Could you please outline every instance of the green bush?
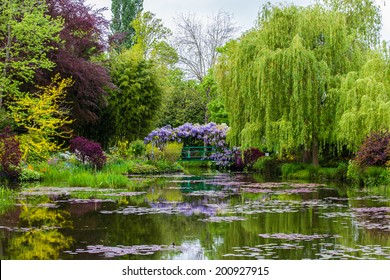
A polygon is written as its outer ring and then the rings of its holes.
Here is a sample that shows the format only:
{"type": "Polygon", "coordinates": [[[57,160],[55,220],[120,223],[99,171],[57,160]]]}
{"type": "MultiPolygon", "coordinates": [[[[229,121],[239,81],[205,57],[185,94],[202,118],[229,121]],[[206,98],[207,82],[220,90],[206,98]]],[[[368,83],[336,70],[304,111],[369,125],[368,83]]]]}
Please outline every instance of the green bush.
{"type": "Polygon", "coordinates": [[[270,157],[264,156],[266,157],[261,157],[253,164],[252,169],[266,177],[277,177],[281,175],[281,168],[282,162],[279,160],[272,157],[270,157]]]}
{"type": "Polygon", "coordinates": [[[363,185],[371,187],[375,187],[385,185],[390,185],[390,168],[386,167],[382,167],[372,166],[364,168],[358,165],[358,163],[354,161],[350,161],[349,166],[348,164],[347,178],[351,181],[360,185],[363,185]]]}
{"type": "Polygon", "coordinates": [[[285,163],[281,165],[281,170],[282,176],[283,178],[287,178],[291,177],[291,175],[297,172],[297,171],[305,169],[306,165],[302,163],[285,163]]]}
{"type": "Polygon", "coordinates": [[[149,160],[161,160],[163,157],[163,153],[160,149],[155,146],[151,146],[153,145],[150,143],[146,145],[146,155],[149,160]]]}
{"type": "Polygon", "coordinates": [[[363,180],[364,185],[369,187],[376,186],[386,185],[390,185],[390,168],[378,167],[371,166],[373,167],[368,167],[364,170],[362,178],[363,180]]]}
{"type": "Polygon", "coordinates": [[[35,170],[34,170],[27,168],[23,168],[20,174],[19,175],[19,181],[25,182],[32,181],[39,181],[43,179],[43,175],[42,173],[35,170]]]}
{"type": "Polygon", "coordinates": [[[169,143],[164,147],[163,152],[163,158],[167,160],[172,163],[178,161],[181,157],[182,150],[183,148],[183,144],[181,143],[171,142],[173,143],[169,143]]]}
{"type": "Polygon", "coordinates": [[[136,140],[132,142],[131,142],[128,149],[130,154],[133,158],[138,158],[144,156],[146,151],[146,146],[142,140],[136,140]]]}

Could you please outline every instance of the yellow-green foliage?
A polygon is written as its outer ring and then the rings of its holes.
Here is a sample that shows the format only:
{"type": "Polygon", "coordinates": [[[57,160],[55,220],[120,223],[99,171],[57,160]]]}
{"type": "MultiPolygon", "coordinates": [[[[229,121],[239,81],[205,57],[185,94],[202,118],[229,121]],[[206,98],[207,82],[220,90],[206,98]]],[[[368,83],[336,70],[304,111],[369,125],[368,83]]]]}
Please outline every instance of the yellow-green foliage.
{"type": "Polygon", "coordinates": [[[150,142],[147,146],[146,144],[146,154],[149,159],[157,160],[161,160],[163,157],[163,151],[162,151],[157,147],[154,145],[153,147],[151,143],[150,142]]]}
{"type": "MultiPolygon", "coordinates": [[[[315,151],[319,144],[335,144],[335,118],[339,92],[340,81],[349,73],[361,69],[367,58],[369,51],[365,42],[360,41],[355,29],[348,21],[348,15],[316,4],[305,8],[292,6],[266,6],[260,17],[258,27],[244,34],[239,40],[230,42],[222,49],[215,72],[219,90],[229,115],[230,130],[228,136],[228,141],[235,146],[266,148],[280,153],[302,149],[315,151]]],[[[378,84],[372,84],[370,79],[359,83],[356,78],[351,85],[363,89],[367,83],[366,94],[360,94],[355,101],[364,103],[364,113],[376,110],[375,114],[366,115],[370,119],[375,118],[377,122],[382,122],[388,112],[388,98],[384,96],[382,89],[378,84]],[[378,92],[379,96],[374,96],[374,92],[378,92]]],[[[354,119],[355,123],[352,131],[356,131],[356,127],[362,127],[371,120],[360,122],[354,119]]],[[[361,109],[351,106],[348,110],[352,112],[361,109]]],[[[347,121],[340,125],[345,128],[350,127],[347,121]]],[[[340,109],[337,116],[341,116],[344,111],[340,109]]],[[[373,129],[374,126],[368,126],[367,130],[373,129]]],[[[352,113],[349,120],[354,118],[352,113]]],[[[365,118],[362,112],[361,118],[365,118]]]]}
{"type": "Polygon", "coordinates": [[[337,125],[335,131],[337,140],[342,144],[347,145],[348,148],[356,152],[366,137],[373,131],[386,131],[390,130],[390,71],[389,62],[377,54],[368,60],[359,72],[350,72],[346,77],[342,79],[340,89],[336,92],[339,98],[336,114],[337,125]]]}
{"type": "Polygon", "coordinates": [[[63,79],[57,74],[52,80],[50,85],[43,87],[37,87],[37,92],[31,93],[22,93],[9,102],[8,107],[17,126],[25,130],[25,134],[20,135],[20,148],[23,154],[23,159],[28,160],[47,159],[50,153],[59,150],[61,145],[54,139],[59,139],[68,137],[72,131],[61,130],[63,126],[72,123],[68,116],[68,110],[64,109],[65,90],[73,84],[71,78],[63,79]]]}
{"type": "Polygon", "coordinates": [[[171,162],[175,162],[180,159],[183,146],[183,144],[181,143],[171,142],[173,143],[168,143],[163,149],[163,158],[171,162]]]}

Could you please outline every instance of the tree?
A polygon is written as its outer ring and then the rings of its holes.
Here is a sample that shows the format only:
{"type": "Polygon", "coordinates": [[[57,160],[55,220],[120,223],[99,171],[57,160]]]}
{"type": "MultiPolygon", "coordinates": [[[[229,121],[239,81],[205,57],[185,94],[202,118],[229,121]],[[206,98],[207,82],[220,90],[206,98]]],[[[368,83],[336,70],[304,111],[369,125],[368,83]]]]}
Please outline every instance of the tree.
{"type": "Polygon", "coordinates": [[[336,123],[334,132],[337,140],[341,145],[344,145],[353,152],[357,151],[365,139],[371,132],[386,131],[390,131],[390,70],[389,61],[378,53],[371,56],[360,70],[348,73],[341,81],[341,86],[335,90],[334,95],[338,97],[335,117],[336,123]]]}
{"type": "Polygon", "coordinates": [[[171,30],[163,26],[161,19],[156,18],[154,13],[148,12],[140,12],[131,24],[134,29],[134,44],[141,48],[144,53],[144,57],[147,59],[152,59],[162,64],[167,65],[172,65],[177,62],[178,58],[175,50],[168,42],[169,38],[172,34],[171,30]]]}
{"type": "Polygon", "coordinates": [[[40,69],[45,69],[52,70],[56,64],[50,60],[47,54],[56,48],[54,44],[60,41],[59,34],[62,27],[62,19],[54,19],[46,15],[47,9],[47,5],[43,2],[39,2],[32,0],[27,0],[23,1],[17,0],[5,0],[1,2],[0,11],[0,94],[0,109],[3,107],[3,100],[19,94],[23,84],[32,82],[35,74],[40,69]]]}
{"type": "Polygon", "coordinates": [[[318,165],[320,144],[336,143],[333,131],[337,95],[334,90],[340,86],[340,77],[350,72],[360,69],[365,60],[367,51],[354,30],[355,26],[348,26],[346,19],[347,15],[339,11],[330,10],[318,5],[305,8],[290,6],[265,6],[259,19],[258,28],[243,35],[240,40],[231,42],[225,46],[217,70],[217,79],[229,116],[230,127],[229,140],[235,146],[265,148],[282,154],[294,150],[303,150],[306,155],[311,154],[313,164],[318,165]]]}
{"type": "MultiPolygon", "coordinates": [[[[102,16],[102,10],[93,10],[91,7],[84,4],[85,0],[47,0],[48,6],[48,14],[53,18],[63,18],[64,26],[60,33],[61,43],[56,44],[56,49],[49,52],[48,57],[55,63],[56,67],[51,70],[65,78],[71,78],[74,82],[71,88],[69,88],[66,95],[66,99],[69,103],[71,116],[75,120],[72,126],[79,134],[82,134],[86,128],[97,122],[103,109],[106,105],[107,90],[113,87],[106,65],[104,65],[104,52],[108,49],[105,42],[108,29],[108,21],[102,16]]],[[[52,72],[46,71],[38,71],[35,82],[38,84],[51,84],[52,72]]]]}
{"type": "Polygon", "coordinates": [[[182,65],[184,70],[190,78],[195,79],[201,82],[215,63],[218,55],[217,48],[222,46],[234,36],[237,29],[231,16],[223,11],[219,11],[218,14],[210,19],[209,20],[205,27],[201,20],[197,19],[194,14],[181,14],[176,18],[177,32],[175,35],[174,41],[179,54],[179,60],[182,65]]]}
{"type": "Polygon", "coordinates": [[[112,0],[111,9],[113,15],[112,19],[111,28],[112,33],[115,35],[117,40],[113,40],[120,46],[127,48],[129,48],[134,45],[135,41],[134,38],[135,34],[135,30],[131,23],[143,9],[143,0],[112,0]]]}
{"type": "Polygon", "coordinates": [[[111,76],[114,83],[118,88],[110,92],[108,112],[106,121],[110,124],[112,133],[112,140],[114,143],[119,140],[124,141],[124,140],[131,141],[144,137],[149,132],[154,121],[158,110],[160,108],[163,91],[158,71],[152,61],[144,59],[143,54],[137,48],[123,51],[111,60],[111,76]]]}
{"type": "Polygon", "coordinates": [[[215,98],[215,82],[213,76],[212,69],[218,57],[218,48],[222,46],[234,36],[237,29],[231,16],[223,11],[219,11],[217,15],[211,18],[206,24],[199,20],[193,14],[181,15],[176,19],[177,29],[177,33],[174,38],[176,49],[178,50],[180,66],[187,75],[188,78],[196,80],[198,84],[193,90],[197,90],[200,98],[206,100],[204,103],[204,123],[208,123],[209,115],[207,104],[215,98]]]}
{"type": "Polygon", "coordinates": [[[205,111],[204,109],[207,104],[205,99],[201,98],[199,95],[198,83],[192,80],[188,81],[184,80],[184,73],[179,69],[171,70],[168,79],[168,84],[170,85],[163,97],[162,106],[159,113],[160,115],[156,127],[162,127],[166,125],[170,125],[174,127],[177,127],[185,123],[203,123],[204,119],[205,111]]]}
{"type": "Polygon", "coordinates": [[[19,136],[20,144],[20,148],[22,152],[22,157],[25,161],[32,160],[47,159],[51,153],[60,150],[61,144],[57,142],[70,136],[71,132],[62,129],[64,125],[69,125],[73,121],[69,118],[68,111],[64,103],[66,89],[70,87],[73,83],[71,78],[63,79],[57,74],[52,80],[50,85],[43,87],[39,86],[37,91],[32,93],[24,93],[16,96],[7,104],[11,115],[15,122],[19,130],[25,132],[19,136]]]}

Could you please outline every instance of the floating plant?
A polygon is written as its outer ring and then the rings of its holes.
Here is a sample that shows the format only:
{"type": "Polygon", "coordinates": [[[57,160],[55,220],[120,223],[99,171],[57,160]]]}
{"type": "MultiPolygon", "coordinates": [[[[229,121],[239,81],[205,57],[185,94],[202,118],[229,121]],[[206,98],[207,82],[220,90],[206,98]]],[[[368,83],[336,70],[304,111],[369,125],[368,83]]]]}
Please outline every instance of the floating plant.
{"type": "Polygon", "coordinates": [[[243,217],[233,216],[211,216],[211,217],[204,219],[199,219],[200,221],[207,222],[218,223],[225,222],[242,221],[247,220],[247,219],[243,217]]]}
{"type": "Polygon", "coordinates": [[[316,239],[335,238],[340,238],[340,236],[335,236],[327,234],[318,234],[308,235],[296,233],[288,233],[290,234],[282,233],[277,233],[273,234],[259,234],[260,237],[268,239],[281,239],[285,240],[304,241],[311,241],[316,239]]]}

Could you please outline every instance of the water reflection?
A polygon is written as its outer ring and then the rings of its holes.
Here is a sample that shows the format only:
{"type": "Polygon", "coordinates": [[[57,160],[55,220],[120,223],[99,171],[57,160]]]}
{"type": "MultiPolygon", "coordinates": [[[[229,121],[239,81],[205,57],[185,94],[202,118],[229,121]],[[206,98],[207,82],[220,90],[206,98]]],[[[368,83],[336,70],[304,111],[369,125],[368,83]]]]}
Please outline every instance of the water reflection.
{"type": "Polygon", "coordinates": [[[62,234],[60,230],[64,228],[71,228],[72,225],[69,219],[70,216],[68,212],[56,209],[54,211],[55,205],[46,197],[41,197],[37,199],[21,201],[20,207],[19,222],[18,226],[13,228],[6,228],[12,233],[7,250],[7,258],[12,259],[41,260],[58,259],[63,250],[69,247],[73,243],[73,238],[62,234]]]}
{"type": "Polygon", "coordinates": [[[21,192],[20,197],[27,199],[17,209],[0,216],[0,234],[2,258],[19,259],[103,259],[107,258],[126,259],[390,259],[390,197],[380,193],[368,193],[353,189],[320,184],[283,182],[260,182],[249,176],[225,174],[210,174],[203,176],[161,177],[136,190],[77,188],[36,188],[21,192]]]}

